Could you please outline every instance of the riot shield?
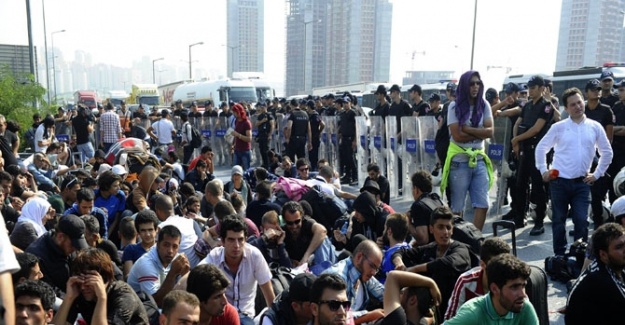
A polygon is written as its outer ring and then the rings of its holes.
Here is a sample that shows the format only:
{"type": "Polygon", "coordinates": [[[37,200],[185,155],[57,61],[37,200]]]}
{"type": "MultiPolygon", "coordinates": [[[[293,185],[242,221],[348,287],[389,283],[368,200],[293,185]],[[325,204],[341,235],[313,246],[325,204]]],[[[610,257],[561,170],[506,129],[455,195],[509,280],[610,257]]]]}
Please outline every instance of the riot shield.
{"type": "Polygon", "coordinates": [[[258,115],[254,114],[249,117],[252,127],[251,134],[252,132],[251,147],[251,156],[250,166],[262,166],[262,156],[260,152],[260,148],[257,141],[258,131],[258,127],[255,125],[258,120],[258,115]]]}
{"type": "Polygon", "coordinates": [[[202,146],[206,146],[207,145],[214,149],[215,148],[214,137],[214,129],[215,119],[217,118],[211,117],[203,117],[202,129],[199,129],[202,136],[202,146]]]}
{"type": "Polygon", "coordinates": [[[369,132],[368,121],[365,116],[357,116],[356,119],[356,135],[358,143],[356,154],[357,165],[358,175],[358,181],[360,186],[363,186],[366,179],[368,175],[367,170],[367,166],[369,162],[369,151],[368,147],[369,137],[369,132]]]}
{"type": "Polygon", "coordinates": [[[418,117],[419,145],[421,168],[433,174],[432,176],[433,184],[433,192],[434,192],[440,195],[440,170],[435,171],[437,160],[437,156],[435,148],[435,138],[438,127],[438,122],[434,116],[424,116],[418,117]]]}
{"type": "Polygon", "coordinates": [[[275,130],[273,138],[273,145],[277,154],[284,156],[285,152],[285,146],[286,138],[285,140],[284,130],[286,126],[287,121],[284,115],[279,112],[276,116],[275,126],[275,130]]]}
{"type": "Polygon", "coordinates": [[[214,165],[227,166],[232,166],[232,161],[231,144],[226,141],[225,136],[227,130],[229,125],[227,117],[217,117],[216,120],[215,130],[216,144],[214,151],[215,156],[214,165]]]}
{"type": "Polygon", "coordinates": [[[337,172],[340,168],[339,162],[338,143],[338,117],[334,116],[323,116],[322,118],[325,124],[324,134],[322,134],[322,141],[326,141],[326,153],[327,159],[329,163],[337,172]]]}
{"type": "Polygon", "coordinates": [[[384,118],[380,116],[369,116],[370,123],[369,142],[369,149],[370,159],[372,163],[376,163],[381,169],[381,172],[385,175],[389,175],[386,166],[386,134],[384,118]]]}
{"type": "Polygon", "coordinates": [[[387,154],[386,158],[387,166],[387,177],[389,182],[390,192],[390,198],[397,198],[399,193],[398,188],[399,184],[398,165],[398,156],[396,152],[398,148],[397,137],[397,122],[394,116],[389,116],[386,120],[385,127],[386,125],[386,134],[387,148],[386,152],[387,154]]]}
{"type": "Polygon", "coordinates": [[[398,176],[403,178],[403,186],[405,189],[402,194],[404,199],[412,199],[412,191],[406,190],[411,187],[411,176],[421,168],[420,149],[419,124],[416,117],[410,116],[401,117],[402,126],[401,127],[401,142],[396,151],[401,158],[402,168],[402,175],[398,176]]]}
{"type": "Polygon", "coordinates": [[[492,162],[495,179],[493,186],[489,191],[489,201],[494,202],[489,212],[490,215],[501,215],[501,207],[507,194],[507,179],[509,175],[508,159],[510,151],[511,124],[509,118],[496,118],[494,121],[494,136],[487,141],[487,153],[492,162]]]}

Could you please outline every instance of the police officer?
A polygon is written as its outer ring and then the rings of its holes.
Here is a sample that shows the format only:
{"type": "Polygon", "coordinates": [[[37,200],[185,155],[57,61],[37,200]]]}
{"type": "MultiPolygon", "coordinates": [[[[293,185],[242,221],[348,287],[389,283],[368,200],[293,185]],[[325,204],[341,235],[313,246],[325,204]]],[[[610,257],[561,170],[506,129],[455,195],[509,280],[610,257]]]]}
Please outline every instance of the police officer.
{"type": "Polygon", "coordinates": [[[344,174],[343,178],[339,181],[343,184],[357,185],[358,184],[356,163],[354,153],[356,149],[357,142],[356,133],[356,112],[351,107],[351,97],[346,96],[338,99],[336,101],[342,108],[339,125],[339,137],[340,141],[339,146],[340,161],[342,166],[344,166],[343,170],[344,174]]]}
{"type": "Polygon", "coordinates": [[[321,134],[322,131],[325,127],[325,125],[321,118],[320,114],[317,112],[315,103],[309,100],[307,103],[310,127],[311,129],[312,147],[309,153],[309,159],[312,171],[317,171],[317,166],[319,158],[319,150],[321,134]]]}
{"type": "MultiPolygon", "coordinates": [[[[616,102],[612,108],[615,119],[613,130],[613,139],[612,143],[613,159],[607,171],[607,173],[615,177],[622,168],[625,167],[625,80],[624,79],[613,87],[618,88],[618,93],[619,101],[616,102]]],[[[609,186],[610,202],[613,203],[617,198],[613,186],[609,186]]]]}
{"type": "Polygon", "coordinates": [[[428,116],[434,116],[439,125],[442,119],[442,109],[441,104],[440,106],[441,100],[440,95],[436,93],[432,93],[428,99],[429,105],[429,111],[427,111],[425,115],[428,116]]]}
{"type": "Polygon", "coordinates": [[[535,147],[549,129],[555,108],[552,106],[550,93],[546,90],[544,80],[541,76],[535,75],[530,78],[527,84],[531,100],[523,106],[521,113],[514,126],[511,143],[513,150],[519,161],[517,176],[517,198],[517,203],[514,207],[514,220],[518,227],[524,227],[525,212],[527,208],[527,194],[529,182],[531,180],[531,201],[536,204],[536,217],[534,227],[530,232],[530,236],[536,236],[544,233],[543,223],[547,205],[547,192],[541,174],[535,167],[535,147]]]}
{"type": "MultiPolygon", "coordinates": [[[[390,89],[391,102],[389,110],[389,116],[394,116],[396,120],[397,128],[397,134],[395,135],[398,142],[401,141],[401,117],[406,116],[412,116],[413,112],[411,107],[409,103],[401,98],[401,91],[398,85],[394,84],[390,89]]],[[[401,158],[398,158],[398,175],[402,175],[402,163],[401,158]]],[[[402,192],[403,177],[398,177],[398,186],[400,190],[400,195],[402,192]]]]}
{"type": "Polygon", "coordinates": [[[287,154],[291,159],[292,161],[296,161],[295,157],[300,158],[305,158],[306,149],[310,150],[312,146],[311,139],[312,141],[311,131],[308,114],[300,108],[300,105],[298,105],[297,100],[293,99],[291,102],[292,110],[288,118],[285,133],[287,144],[287,154]]]}
{"type": "Polygon", "coordinates": [[[600,102],[606,105],[611,108],[619,101],[619,96],[615,95],[612,91],[613,91],[614,81],[614,77],[612,71],[605,70],[607,71],[603,71],[600,77],[601,83],[601,93],[600,102]]]}
{"type": "Polygon", "coordinates": [[[430,108],[428,103],[423,100],[422,95],[422,89],[420,85],[414,84],[409,90],[409,95],[411,99],[414,103],[412,107],[413,107],[413,116],[425,116],[427,112],[428,112],[430,108]]]}
{"type": "Polygon", "coordinates": [[[457,83],[449,82],[446,87],[446,95],[448,100],[443,105],[441,114],[443,119],[439,123],[439,127],[436,134],[435,139],[435,146],[437,154],[440,164],[443,164],[445,161],[448,149],[450,136],[449,131],[447,124],[447,113],[449,105],[455,100],[456,96],[457,83]]]}
{"type": "Polygon", "coordinates": [[[375,108],[370,114],[372,116],[381,116],[384,120],[389,113],[390,106],[386,98],[387,96],[387,88],[383,85],[379,85],[374,95],[378,103],[375,108]]]}
{"type": "MultiPolygon", "coordinates": [[[[602,84],[596,79],[592,79],[586,84],[585,91],[586,99],[585,114],[587,118],[597,121],[602,125],[606,133],[608,140],[612,143],[614,122],[614,116],[611,109],[608,105],[600,103],[600,92],[602,89],[602,84]]],[[[596,230],[603,222],[603,208],[602,203],[612,182],[612,175],[605,174],[593,183],[591,189],[591,207],[593,215],[593,223],[596,230]]],[[[594,158],[592,170],[594,169],[598,161],[598,156],[594,158]]]]}
{"type": "Polygon", "coordinates": [[[214,108],[214,104],[212,100],[207,100],[206,102],[205,100],[204,106],[205,110],[203,114],[204,117],[218,117],[218,111],[214,108]]]}
{"type": "Polygon", "coordinates": [[[267,108],[264,102],[259,102],[256,107],[258,112],[257,120],[255,125],[258,130],[257,140],[258,142],[261,158],[262,156],[262,167],[266,169],[269,167],[269,162],[268,158],[267,153],[269,149],[269,145],[273,131],[275,126],[273,117],[269,112],[268,114],[267,108]]]}

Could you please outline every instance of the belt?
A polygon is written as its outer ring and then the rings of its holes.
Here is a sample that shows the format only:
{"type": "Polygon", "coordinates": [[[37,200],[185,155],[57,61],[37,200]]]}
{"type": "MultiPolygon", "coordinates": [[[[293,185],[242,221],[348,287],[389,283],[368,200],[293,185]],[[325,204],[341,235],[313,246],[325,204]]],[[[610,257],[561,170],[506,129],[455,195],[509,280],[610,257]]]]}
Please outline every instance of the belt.
{"type": "Polygon", "coordinates": [[[172,142],[168,143],[160,143],[159,141],[159,145],[161,146],[166,145],[170,145],[171,143],[172,142]]]}
{"type": "Polygon", "coordinates": [[[570,179],[559,177],[557,178],[564,180],[571,181],[576,183],[583,182],[583,181],[585,177],[583,176],[579,177],[570,179]]]}
{"type": "Polygon", "coordinates": [[[293,136],[293,137],[298,139],[307,137],[305,136],[293,136]]]}

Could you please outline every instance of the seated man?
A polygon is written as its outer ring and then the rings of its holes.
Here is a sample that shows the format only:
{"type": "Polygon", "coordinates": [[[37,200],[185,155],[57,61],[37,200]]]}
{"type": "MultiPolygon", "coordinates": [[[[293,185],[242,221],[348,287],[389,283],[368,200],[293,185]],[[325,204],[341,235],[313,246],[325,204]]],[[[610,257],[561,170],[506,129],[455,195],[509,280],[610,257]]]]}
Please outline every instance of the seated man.
{"type": "Polygon", "coordinates": [[[384,255],[381,269],[377,276],[377,277],[383,285],[389,272],[395,269],[392,260],[392,256],[397,250],[410,248],[409,244],[405,241],[408,231],[408,218],[405,214],[397,213],[393,213],[387,217],[385,224],[384,232],[383,236],[378,238],[378,246],[384,249],[384,255]]]}
{"type": "Polygon", "coordinates": [[[180,290],[173,290],[163,298],[163,304],[159,320],[161,324],[165,325],[174,324],[199,324],[200,320],[200,302],[196,296],[188,292],[180,290]]]}
{"type": "Polygon", "coordinates": [[[212,264],[202,264],[192,269],[189,274],[187,281],[187,291],[197,296],[200,302],[200,324],[222,325],[239,325],[239,317],[236,309],[227,301],[225,293],[227,288],[231,283],[217,266],[212,264]]]}
{"type": "Polygon", "coordinates": [[[73,204],[72,207],[65,211],[63,215],[66,216],[70,214],[79,216],[86,215],[91,215],[95,217],[98,221],[100,225],[99,233],[102,238],[108,238],[108,224],[107,220],[108,218],[106,212],[100,208],[94,206],[95,196],[94,191],[89,188],[85,187],[80,189],[76,195],[76,203],[73,204]]]}
{"type": "Polygon", "coordinates": [[[148,324],[147,313],[139,297],[126,282],[115,280],[112,261],[104,251],[96,248],[89,248],[79,252],[72,264],[72,276],[68,279],[66,294],[62,303],[54,318],[53,324],[73,324],[76,320],[78,312],[82,315],[87,324],[148,324]]]}
{"type": "Polygon", "coordinates": [[[128,283],[136,293],[142,291],[153,296],[154,299],[158,306],[162,308],[163,299],[173,288],[179,277],[186,274],[190,269],[189,262],[184,254],[177,254],[181,239],[181,233],[179,229],[173,226],[165,226],[158,231],[157,245],[151,249],[148,253],[139,258],[131,270],[128,276],[128,283]]]}
{"type": "Polygon", "coordinates": [[[435,241],[429,244],[409,249],[401,249],[393,255],[393,264],[400,270],[406,270],[406,266],[409,266],[408,271],[419,273],[429,276],[437,283],[442,295],[442,302],[439,308],[439,319],[443,319],[442,318],[455,284],[460,274],[468,270],[471,266],[471,258],[468,245],[452,240],[451,237],[453,230],[453,214],[449,208],[444,206],[435,209],[431,216],[430,227],[430,232],[434,235],[435,241]]]}
{"type": "Polygon", "coordinates": [[[277,301],[262,315],[260,325],[279,325],[302,324],[307,324],[312,320],[312,315],[310,310],[311,302],[311,296],[310,292],[316,276],[310,273],[300,273],[294,277],[288,289],[282,292],[277,301]]]}
{"type": "Polygon", "coordinates": [[[242,324],[252,324],[255,313],[254,304],[258,286],[260,288],[265,299],[267,306],[271,306],[275,297],[271,281],[272,276],[268,265],[260,252],[256,247],[246,244],[245,239],[247,235],[247,225],[237,216],[231,215],[221,221],[220,235],[223,246],[212,249],[209,254],[200,264],[213,264],[223,271],[230,283],[225,293],[229,303],[236,307],[242,324]]]}
{"type": "Polygon", "coordinates": [[[202,191],[207,186],[205,185],[215,177],[208,173],[207,168],[207,163],[203,160],[199,160],[194,169],[190,170],[185,177],[185,182],[191,183],[196,191],[202,191]]]}
{"type": "Polygon", "coordinates": [[[433,233],[429,232],[430,218],[432,211],[438,207],[443,206],[443,203],[437,193],[431,193],[432,189],[432,181],[430,172],[421,170],[413,174],[411,178],[412,184],[412,194],[415,201],[411,206],[409,213],[410,221],[409,229],[411,234],[414,239],[414,245],[419,246],[425,245],[434,241],[433,233]]]}
{"type": "Polygon", "coordinates": [[[161,229],[169,225],[173,225],[179,229],[181,233],[181,240],[179,244],[179,250],[187,258],[191,268],[196,266],[200,260],[195,251],[194,246],[198,239],[202,237],[202,232],[198,224],[194,220],[187,218],[175,215],[172,199],[168,196],[164,195],[159,195],[155,201],[155,212],[160,222],[158,228],[161,229]]]}
{"type": "Polygon", "coordinates": [[[36,281],[42,278],[43,274],[41,271],[38,258],[34,255],[30,253],[22,252],[24,253],[16,253],[15,256],[19,264],[20,268],[18,271],[12,274],[13,286],[15,287],[19,284],[25,281],[31,280],[36,281]]]}
{"type": "Polygon", "coordinates": [[[352,252],[359,242],[356,235],[361,235],[370,240],[375,241],[383,235],[384,228],[387,212],[377,205],[374,195],[365,191],[357,197],[353,204],[354,214],[349,220],[342,219],[338,219],[334,231],[334,243],[337,249],[345,249],[352,252]],[[343,229],[348,229],[345,234],[342,231],[343,229]]]}
{"type": "Polygon", "coordinates": [[[28,170],[33,176],[37,184],[39,189],[43,191],[49,191],[57,193],[60,193],[60,190],[53,180],[56,176],[60,176],[68,172],[68,168],[61,171],[57,171],[53,169],[51,164],[47,157],[42,153],[36,153],[33,157],[33,163],[27,166],[28,170]]]}
{"type": "Polygon", "coordinates": [[[347,297],[351,304],[354,310],[353,315],[357,323],[373,321],[383,316],[382,310],[367,311],[368,305],[372,297],[382,302],[383,297],[384,287],[374,276],[379,271],[382,260],[382,252],[375,242],[368,240],[363,240],[356,248],[353,253],[352,257],[340,261],[323,272],[328,273],[338,274],[347,285],[347,297]]]}
{"type": "MultiPolygon", "coordinates": [[[[486,268],[486,273],[488,280],[489,294],[470,300],[460,307],[455,317],[446,321],[445,325],[453,325],[460,324],[465,325],[495,323],[505,322],[512,324],[539,324],[537,315],[532,304],[526,301],[525,287],[531,271],[529,266],[511,254],[502,254],[491,259],[486,268]]],[[[592,319],[597,320],[598,313],[594,311],[592,319]]],[[[590,323],[603,324],[611,324],[598,321],[590,323]]]]}
{"type": "Polygon", "coordinates": [[[440,303],[441,295],[435,282],[430,278],[409,272],[399,271],[391,271],[388,275],[385,286],[384,297],[384,318],[375,325],[422,324],[428,324],[432,323],[431,318],[434,316],[431,309],[434,305],[440,303]]]}
{"type": "Polygon", "coordinates": [[[53,289],[46,283],[42,281],[32,280],[28,280],[21,283],[15,287],[14,295],[15,301],[15,311],[16,317],[15,324],[44,325],[51,323],[54,313],[53,309],[56,297],[53,289]]]}
{"type": "Polygon", "coordinates": [[[339,324],[346,324],[353,321],[348,318],[348,313],[351,309],[352,302],[348,299],[346,290],[347,286],[343,278],[336,274],[322,274],[314,281],[312,287],[310,295],[311,302],[310,306],[314,321],[312,325],[339,324]]]}
{"type": "Polygon", "coordinates": [[[314,259],[312,265],[318,265],[327,260],[332,265],[336,260],[336,256],[334,247],[327,236],[327,231],[325,227],[311,218],[305,215],[302,207],[298,202],[290,201],[283,205],[282,210],[282,216],[286,224],[283,229],[286,233],[285,243],[288,254],[291,259],[294,266],[298,266],[304,263],[308,263],[310,257],[314,254],[314,259]]]}
{"type": "Polygon", "coordinates": [[[134,224],[141,242],[129,245],[124,249],[121,261],[123,265],[123,270],[124,278],[126,279],[132,267],[137,260],[151,249],[155,244],[156,229],[157,230],[159,221],[153,210],[143,210],[137,214],[134,224]]]}
{"type": "Polygon", "coordinates": [[[488,263],[492,258],[501,254],[507,253],[509,254],[511,250],[509,245],[502,239],[498,237],[493,237],[485,240],[481,247],[480,256],[480,265],[469,270],[460,275],[454,287],[444,319],[449,319],[456,315],[457,309],[469,300],[483,295],[489,293],[488,280],[485,271],[488,263]]]}
{"type": "Polygon", "coordinates": [[[249,237],[248,242],[260,250],[268,264],[277,263],[281,266],[292,267],[291,261],[285,247],[284,241],[287,233],[281,229],[278,214],[274,211],[267,211],[262,219],[262,233],[260,237],[249,237]]]}
{"type": "Polygon", "coordinates": [[[388,205],[390,201],[390,186],[387,178],[383,175],[381,173],[380,167],[375,163],[370,163],[367,167],[368,176],[365,180],[365,184],[369,180],[375,181],[378,185],[380,192],[380,200],[388,205]]]}
{"type": "Polygon", "coordinates": [[[309,186],[313,186],[317,185],[320,187],[321,191],[331,196],[335,196],[344,199],[356,199],[357,196],[351,193],[342,191],[333,185],[334,170],[330,166],[324,165],[326,166],[320,166],[319,173],[313,178],[308,180],[307,183],[309,186]]]}
{"type": "Polygon", "coordinates": [[[271,184],[266,181],[261,181],[256,185],[255,189],[256,193],[256,197],[253,201],[248,204],[245,213],[246,213],[246,217],[253,221],[258,228],[262,227],[261,226],[261,220],[267,211],[274,211],[279,215],[281,207],[277,204],[270,201],[272,193],[271,192],[271,184]]]}
{"type": "Polygon", "coordinates": [[[623,258],[623,251],[625,247],[625,228],[619,224],[613,223],[606,223],[595,230],[592,236],[592,247],[595,259],[577,280],[570,292],[567,304],[565,318],[566,324],[616,324],[622,322],[622,316],[616,311],[625,304],[625,289],[622,284],[625,277],[625,262],[623,258]]]}

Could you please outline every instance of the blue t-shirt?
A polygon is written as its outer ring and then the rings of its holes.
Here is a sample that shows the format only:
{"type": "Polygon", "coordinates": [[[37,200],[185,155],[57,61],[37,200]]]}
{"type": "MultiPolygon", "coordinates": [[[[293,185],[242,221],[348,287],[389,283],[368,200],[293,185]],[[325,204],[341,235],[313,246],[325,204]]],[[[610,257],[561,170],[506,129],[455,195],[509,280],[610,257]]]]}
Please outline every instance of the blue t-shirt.
{"type": "Polygon", "coordinates": [[[118,192],[116,195],[111,195],[106,199],[100,195],[99,190],[95,190],[95,197],[94,206],[101,208],[106,208],[108,215],[108,227],[110,227],[114,220],[117,213],[121,213],[125,210],[126,204],[126,196],[124,192],[120,190],[118,192]]]}
{"type": "Polygon", "coordinates": [[[401,243],[387,249],[384,254],[382,262],[381,270],[380,275],[378,278],[379,281],[384,284],[385,283],[386,275],[389,272],[395,269],[395,266],[393,265],[392,258],[393,254],[398,250],[402,248],[410,249],[410,245],[405,242],[401,243]]]}
{"type": "Polygon", "coordinates": [[[137,244],[131,244],[125,247],[123,253],[121,261],[123,265],[126,261],[131,261],[134,263],[142,256],[147,252],[140,243],[135,243],[137,244]]]}

